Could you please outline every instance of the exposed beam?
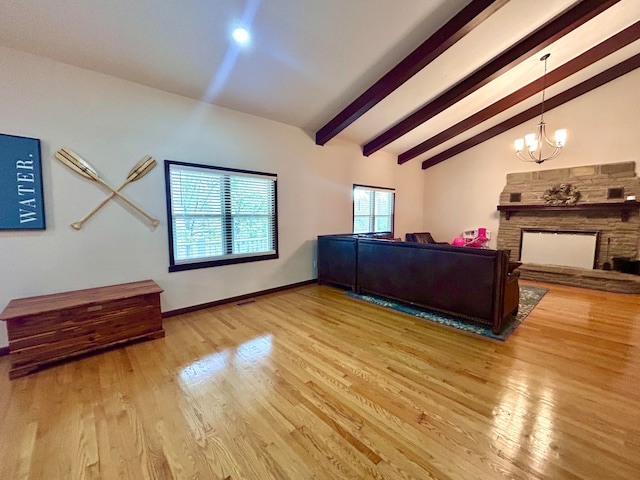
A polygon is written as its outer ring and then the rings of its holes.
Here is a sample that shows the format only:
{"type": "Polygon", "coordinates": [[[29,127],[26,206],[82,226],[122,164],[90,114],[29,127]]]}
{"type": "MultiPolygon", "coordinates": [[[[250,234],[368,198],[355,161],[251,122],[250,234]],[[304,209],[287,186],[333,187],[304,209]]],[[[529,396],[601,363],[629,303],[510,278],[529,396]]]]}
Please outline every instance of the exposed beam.
{"type": "Polygon", "coordinates": [[[394,141],[477,90],[502,74],[538,50],[547,46],[588,21],[621,0],[584,0],[556,17],[507,50],[502,53],[431,101],[363,146],[363,155],[368,156],[394,141]]]}
{"type": "Polygon", "coordinates": [[[350,104],[316,132],[316,145],[323,145],[377,104],[476,27],[497,10],[509,0],[474,0],[442,27],[350,104]]]}
{"type": "MultiPolygon", "coordinates": [[[[427,169],[479,144],[512,128],[536,117],[541,112],[541,103],[515,116],[440,153],[422,162],[422,169],[427,169]]],[[[640,67],[640,53],[609,69],[545,101],[545,112],[576,98],[640,67]]]]}
{"type": "MultiPolygon", "coordinates": [[[[402,153],[398,157],[398,163],[402,164],[420,155],[502,112],[541,91],[545,85],[542,77],[518,90],[445,130],[402,153]]],[[[640,38],[640,21],[629,27],[592,48],[570,61],[547,74],[546,81],[547,87],[567,78],[577,72],[583,69],[640,38]]]]}

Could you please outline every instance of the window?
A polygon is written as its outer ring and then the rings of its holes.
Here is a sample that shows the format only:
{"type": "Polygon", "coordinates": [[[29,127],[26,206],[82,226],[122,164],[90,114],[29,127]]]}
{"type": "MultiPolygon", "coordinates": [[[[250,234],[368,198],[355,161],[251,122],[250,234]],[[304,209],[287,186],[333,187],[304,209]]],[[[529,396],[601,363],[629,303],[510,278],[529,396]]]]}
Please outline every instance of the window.
{"type": "Polygon", "coordinates": [[[353,192],[353,233],[384,232],[393,232],[394,226],[395,190],[389,188],[375,187],[360,185],[354,185],[353,192]]]}
{"type": "Polygon", "coordinates": [[[169,272],[244,262],[278,258],[277,225],[277,175],[271,174],[185,163],[166,160],[165,167],[170,254],[169,272]]]}

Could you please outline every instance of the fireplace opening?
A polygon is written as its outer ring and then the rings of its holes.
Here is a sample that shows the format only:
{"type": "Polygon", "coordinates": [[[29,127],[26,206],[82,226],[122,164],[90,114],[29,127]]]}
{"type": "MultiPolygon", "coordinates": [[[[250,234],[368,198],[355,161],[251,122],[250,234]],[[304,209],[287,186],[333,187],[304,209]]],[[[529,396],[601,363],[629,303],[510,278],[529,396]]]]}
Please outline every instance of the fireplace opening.
{"type": "Polygon", "coordinates": [[[532,263],[592,269],[597,268],[598,250],[600,231],[560,230],[536,229],[521,229],[520,248],[520,261],[524,263],[532,263]]]}

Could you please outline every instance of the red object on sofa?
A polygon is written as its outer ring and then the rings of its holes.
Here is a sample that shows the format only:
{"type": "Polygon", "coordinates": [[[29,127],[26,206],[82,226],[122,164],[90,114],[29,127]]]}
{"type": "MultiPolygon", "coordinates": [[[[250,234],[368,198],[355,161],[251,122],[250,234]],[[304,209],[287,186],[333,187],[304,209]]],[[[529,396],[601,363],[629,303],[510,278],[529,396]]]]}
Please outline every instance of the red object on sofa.
{"type": "Polygon", "coordinates": [[[486,248],[489,241],[489,239],[486,234],[486,228],[478,228],[478,232],[475,238],[474,238],[464,245],[468,247],[482,248],[486,248]]]}

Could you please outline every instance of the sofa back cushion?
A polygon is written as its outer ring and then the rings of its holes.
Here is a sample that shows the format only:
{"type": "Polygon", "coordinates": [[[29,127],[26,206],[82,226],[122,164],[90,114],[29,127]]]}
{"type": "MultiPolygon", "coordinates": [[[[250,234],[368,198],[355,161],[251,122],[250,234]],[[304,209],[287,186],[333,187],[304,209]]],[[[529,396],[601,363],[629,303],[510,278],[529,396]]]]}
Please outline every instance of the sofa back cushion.
{"type": "Polygon", "coordinates": [[[441,245],[428,245],[411,243],[380,242],[360,239],[358,243],[357,277],[358,287],[363,291],[403,300],[412,303],[430,306],[437,309],[480,319],[491,323],[497,278],[498,250],[467,249],[441,245]]]}
{"type": "Polygon", "coordinates": [[[437,243],[429,232],[418,232],[416,233],[408,233],[405,235],[406,241],[410,242],[414,242],[426,244],[432,244],[437,243]]]}

